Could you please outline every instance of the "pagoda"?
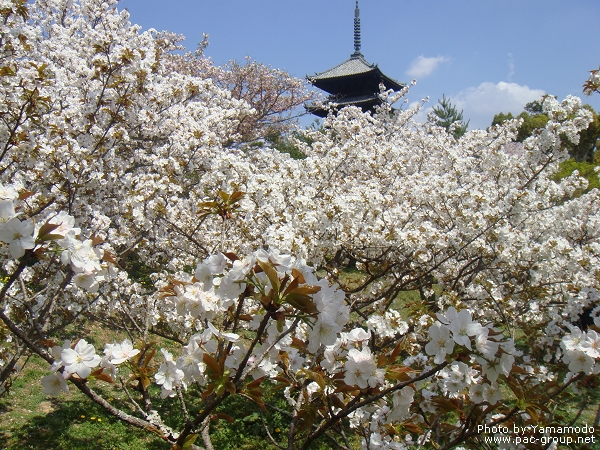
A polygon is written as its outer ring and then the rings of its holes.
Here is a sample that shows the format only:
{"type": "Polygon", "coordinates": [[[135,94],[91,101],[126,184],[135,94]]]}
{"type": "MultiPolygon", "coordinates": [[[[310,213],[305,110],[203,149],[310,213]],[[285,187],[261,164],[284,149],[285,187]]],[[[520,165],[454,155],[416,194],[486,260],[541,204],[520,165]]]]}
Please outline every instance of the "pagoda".
{"type": "Polygon", "coordinates": [[[376,64],[371,64],[366,61],[360,50],[361,46],[360,18],[359,13],[358,0],[356,2],[354,24],[354,52],[349,59],[328,70],[311,76],[307,76],[307,80],[313,85],[329,94],[324,105],[313,103],[305,106],[308,111],[320,117],[326,117],[332,103],[337,110],[346,106],[356,106],[361,108],[363,112],[374,112],[376,106],[381,105],[382,101],[379,96],[382,84],[386,90],[400,91],[405,85],[383,74],[376,64]]]}

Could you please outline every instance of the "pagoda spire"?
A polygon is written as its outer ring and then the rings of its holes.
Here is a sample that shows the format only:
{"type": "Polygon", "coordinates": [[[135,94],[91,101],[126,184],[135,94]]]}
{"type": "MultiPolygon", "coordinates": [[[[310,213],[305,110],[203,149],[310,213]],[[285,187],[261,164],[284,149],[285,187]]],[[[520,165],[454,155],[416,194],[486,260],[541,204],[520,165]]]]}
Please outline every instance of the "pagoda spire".
{"type": "Polygon", "coordinates": [[[352,56],[361,56],[360,48],[361,50],[361,37],[360,22],[359,11],[358,0],[356,0],[355,14],[354,23],[354,47],[355,51],[352,56]]]}

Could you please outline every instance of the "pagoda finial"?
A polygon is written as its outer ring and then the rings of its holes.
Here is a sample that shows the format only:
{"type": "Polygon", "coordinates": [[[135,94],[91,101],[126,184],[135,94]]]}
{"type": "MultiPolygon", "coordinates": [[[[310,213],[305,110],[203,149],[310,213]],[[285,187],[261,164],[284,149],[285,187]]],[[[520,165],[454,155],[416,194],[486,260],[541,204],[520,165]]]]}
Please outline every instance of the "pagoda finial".
{"type": "Polygon", "coordinates": [[[361,50],[361,41],[360,22],[358,0],[356,0],[355,14],[354,23],[354,47],[355,51],[352,56],[357,56],[361,55],[360,48],[361,50]]]}

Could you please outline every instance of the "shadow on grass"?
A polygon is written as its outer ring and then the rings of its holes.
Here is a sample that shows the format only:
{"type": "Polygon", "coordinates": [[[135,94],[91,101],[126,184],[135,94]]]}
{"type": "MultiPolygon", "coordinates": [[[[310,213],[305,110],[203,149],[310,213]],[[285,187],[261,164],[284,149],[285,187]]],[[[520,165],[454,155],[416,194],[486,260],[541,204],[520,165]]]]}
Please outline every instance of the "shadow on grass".
{"type": "Polygon", "coordinates": [[[17,449],[45,449],[52,450],[56,449],[83,450],[161,450],[168,449],[169,445],[156,436],[149,433],[126,425],[103,411],[95,405],[87,402],[50,400],[40,404],[34,416],[24,424],[19,427],[4,431],[0,438],[0,448],[8,450],[17,449]]]}

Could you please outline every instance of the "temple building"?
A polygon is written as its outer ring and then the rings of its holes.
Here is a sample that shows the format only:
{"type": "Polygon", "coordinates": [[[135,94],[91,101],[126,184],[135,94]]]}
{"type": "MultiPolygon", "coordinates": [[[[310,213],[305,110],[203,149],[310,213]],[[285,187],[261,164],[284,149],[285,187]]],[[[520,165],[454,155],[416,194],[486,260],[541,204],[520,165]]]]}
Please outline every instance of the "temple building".
{"type": "Polygon", "coordinates": [[[383,74],[376,64],[371,64],[367,62],[361,52],[361,36],[358,0],[356,1],[354,24],[354,52],[349,59],[324,72],[317,73],[312,76],[307,76],[307,80],[313,85],[329,94],[324,105],[320,104],[310,104],[305,106],[308,111],[320,117],[326,117],[330,109],[328,104],[333,104],[336,109],[351,105],[359,107],[365,112],[374,112],[376,106],[380,105],[382,101],[379,96],[381,89],[380,84],[384,85],[386,90],[400,91],[405,85],[383,74]]]}

